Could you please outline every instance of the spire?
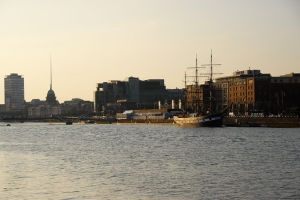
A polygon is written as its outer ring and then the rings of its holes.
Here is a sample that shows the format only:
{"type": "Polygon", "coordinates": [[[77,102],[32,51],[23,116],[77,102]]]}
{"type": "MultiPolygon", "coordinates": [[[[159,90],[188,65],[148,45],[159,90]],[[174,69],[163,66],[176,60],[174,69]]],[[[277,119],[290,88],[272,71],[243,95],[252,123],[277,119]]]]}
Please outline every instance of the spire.
{"type": "Polygon", "coordinates": [[[51,52],[50,55],[50,90],[52,90],[52,65],[51,52]]]}
{"type": "Polygon", "coordinates": [[[47,94],[46,101],[48,105],[56,105],[56,99],[54,91],[52,89],[52,62],[51,53],[50,56],[50,89],[47,94]]]}

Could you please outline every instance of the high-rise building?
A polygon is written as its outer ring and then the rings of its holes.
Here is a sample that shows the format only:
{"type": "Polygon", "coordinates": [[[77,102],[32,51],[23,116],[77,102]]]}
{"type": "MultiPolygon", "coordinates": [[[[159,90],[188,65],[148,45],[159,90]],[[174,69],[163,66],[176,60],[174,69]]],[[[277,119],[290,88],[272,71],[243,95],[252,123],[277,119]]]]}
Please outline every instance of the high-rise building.
{"type": "Polygon", "coordinates": [[[5,76],[4,81],[5,99],[5,103],[6,111],[9,112],[13,111],[14,112],[19,111],[23,111],[24,107],[24,78],[16,73],[12,73],[9,75],[5,76]]]}

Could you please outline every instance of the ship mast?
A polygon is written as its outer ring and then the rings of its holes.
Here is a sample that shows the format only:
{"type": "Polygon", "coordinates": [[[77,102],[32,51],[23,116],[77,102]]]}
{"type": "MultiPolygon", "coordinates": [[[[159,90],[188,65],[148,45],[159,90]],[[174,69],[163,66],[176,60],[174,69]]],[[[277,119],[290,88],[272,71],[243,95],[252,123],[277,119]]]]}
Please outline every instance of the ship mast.
{"type": "Polygon", "coordinates": [[[210,73],[210,90],[212,90],[212,78],[213,74],[212,61],[212,49],[211,52],[211,60],[210,73]]]}
{"type": "Polygon", "coordinates": [[[197,61],[197,53],[196,56],[196,66],[194,67],[187,67],[190,69],[195,69],[195,75],[193,76],[186,76],[185,74],[185,77],[193,77],[195,81],[194,84],[196,85],[192,85],[188,86],[191,87],[188,89],[186,84],[186,91],[190,91],[191,96],[189,97],[193,98],[193,99],[191,103],[193,112],[195,112],[199,113],[200,107],[199,109],[200,101],[199,96],[200,96],[199,77],[206,77],[204,76],[199,76],[199,68],[205,68],[203,67],[199,67],[197,61]],[[194,100],[193,96],[194,97],[196,98],[194,100]]]}
{"type": "Polygon", "coordinates": [[[195,84],[196,88],[198,88],[198,71],[197,58],[197,53],[196,55],[196,64],[195,71],[196,69],[195,76],[196,79],[195,84]]]}
{"type": "Polygon", "coordinates": [[[209,96],[210,94],[209,99],[210,103],[209,114],[212,114],[212,101],[213,97],[212,93],[213,87],[213,74],[222,74],[220,73],[213,73],[213,65],[222,65],[220,64],[213,64],[212,61],[212,49],[211,52],[211,57],[210,64],[201,65],[204,66],[210,66],[209,81],[209,96]]]}
{"type": "Polygon", "coordinates": [[[185,89],[187,85],[186,84],[186,71],[185,74],[185,82],[184,80],[185,84],[185,89]]]}

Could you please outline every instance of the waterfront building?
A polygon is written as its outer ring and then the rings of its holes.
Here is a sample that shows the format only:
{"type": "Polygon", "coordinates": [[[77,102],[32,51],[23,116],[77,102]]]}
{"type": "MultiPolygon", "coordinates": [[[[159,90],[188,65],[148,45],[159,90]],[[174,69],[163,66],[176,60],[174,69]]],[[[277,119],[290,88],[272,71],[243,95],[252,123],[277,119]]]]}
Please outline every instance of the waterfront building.
{"type": "Polygon", "coordinates": [[[53,89],[52,88],[52,60],[50,55],[50,88],[47,93],[46,99],[46,103],[45,107],[46,113],[44,113],[48,116],[55,115],[60,115],[61,113],[61,107],[59,103],[56,99],[55,93],[53,89]]]}
{"type": "Polygon", "coordinates": [[[0,113],[5,113],[6,111],[5,104],[0,104],[0,113]]]}
{"type": "Polygon", "coordinates": [[[190,111],[195,111],[195,112],[204,114],[208,112],[210,108],[211,106],[213,111],[213,112],[221,110],[222,108],[223,107],[216,103],[221,101],[221,91],[222,91],[218,86],[214,85],[213,86],[212,95],[211,97],[210,90],[210,86],[209,81],[207,81],[203,84],[198,85],[186,85],[186,90],[185,95],[183,99],[183,105],[185,105],[185,110],[190,111]],[[212,104],[212,106],[209,105],[212,104]],[[213,101],[210,100],[212,99],[213,101]]]}
{"type": "Polygon", "coordinates": [[[46,100],[34,99],[32,99],[32,101],[26,103],[27,112],[28,116],[35,117],[44,117],[53,115],[60,115],[62,112],[62,107],[56,99],[55,95],[53,90],[49,90],[47,94],[46,100]]]}
{"type": "Polygon", "coordinates": [[[93,102],[84,100],[79,98],[72,98],[72,100],[68,100],[63,102],[61,106],[61,115],[68,115],[66,116],[72,115],[77,116],[75,115],[80,115],[90,113],[94,112],[93,111],[93,102]]]}
{"type": "Polygon", "coordinates": [[[72,100],[64,101],[65,102],[61,104],[57,101],[56,100],[56,104],[49,104],[46,100],[42,101],[38,99],[34,99],[30,102],[27,103],[28,111],[28,115],[34,117],[42,117],[49,116],[53,114],[54,115],[76,116],[88,113],[92,113],[93,111],[93,102],[84,100],[79,98],[73,98],[72,100]]]}
{"type": "Polygon", "coordinates": [[[36,99],[32,99],[31,101],[26,103],[26,105],[27,115],[31,117],[44,117],[52,115],[52,114],[59,115],[61,114],[61,106],[57,100],[55,104],[50,104],[45,100],[36,99]]]}
{"type": "Polygon", "coordinates": [[[259,71],[261,70],[251,70],[235,71],[232,76],[221,77],[215,79],[214,88],[220,88],[219,92],[221,97],[219,103],[219,107],[223,107],[229,103],[234,103],[230,109],[230,112],[232,112],[236,115],[250,115],[251,112],[256,112],[260,111],[266,114],[278,114],[284,112],[299,112],[300,82],[300,74],[293,73],[277,77],[273,77],[269,74],[264,74],[259,71]]]}
{"type": "Polygon", "coordinates": [[[22,75],[18,75],[17,73],[12,73],[9,75],[5,76],[4,80],[5,100],[5,107],[6,112],[23,112],[25,103],[24,96],[24,79],[22,75]]]}
{"type": "Polygon", "coordinates": [[[34,99],[30,102],[26,103],[27,113],[28,116],[35,117],[42,117],[54,115],[60,115],[62,112],[62,107],[57,100],[55,102],[57,103],[48,104],[50,103],[46,101],[48,100],[41,101],[38,99],[34,99]]]}
{"type": "MultiPolygon", "coordinates": [[[[182,89],[176,88],[174,89],[167,89],[168,99],[171,99],[172,101],[171,109],[182,109],[182,104],[181,99],[184,94],[183,93],[184,90],[182,89]]],[[[154,108],[154,109],[158,108],[155,101],[154,108]]]]}
{"type": "Polygon", "coordinates": [[[222,94],[222,101],[218,104],[227,105],[232,102],[233,104],[230,111],[235,113],[237,115],[248,115],[250,111],[256,110],[260,110],[265,107],[265,105],[270,101],[269,92],[270,94],[269,88],[271,76],[270,74],[263,74],[258,70],[252,70],[247,70],[233,72],[232,76],[221,77],[216,79],[214,86],[221,88],[222,94]]]}
{"type": "Polygon", "coordinates": [[[56,99],[55,93],[52,89],[52,87],[50,87],[50,89],[47,93],[46,99],[46,103],[47,105],[51,105],[53,106],[59,104],[57,100],[56,99]]]}
{"type": "Polygon", "coordinates": [[[126,77],[124,81],[116,80],[111,80],[107,82],[99,83],[97,84],[96,89],[94,93],[94,111],[98,113],[102,111],[104,107],[109,103],[114,103],[119,102],[120,105],[125,105],[130,106],[135,105],[137,109],[149,109],[158,108],[159,102],[166,102],[171,105],[172,99],[178,104],[182,90],[177,89],[176,91],[172,90],[168,91],[164,84],[164,79],[157,79],[139,80],[139,78],[133,77],[126,77]],[[126,104],[123,102],[127,102],[126,104]]]}
{"type": "Polygon", "coordinates": [[[203,84],[199,85],[187,85],[186,88],[185,96],[183,100],[184,105],[185,105],[184,109],[188,111],[194,111],[200,113],[204,110],[205,110],[204,106],[205,102],[204,103],[205,97],[205,96],[209,95],[207,94],[209,87],[209,85],[207,84],[203,84]]]}
{"type": "Polygon", "coordinates": [[[27,108],[28,114],[29,116],[40,117],[55,115],[60,115],[61,113],[61,106],[57,100],[56,99],[55,93],[53,89],[52,88],[52,65],[51,56],[50,58],[50,88],[47,93],[46,99],[45,101],[41,101],[38,99],[33,99],[31,102],[27,104],[28,110],[27,108]]]}
{"type": "Polygon", "coordinates": [[[46,99],[46,104],[49,105],[48,107],[54,106],[59,104],[56,100],[55,92],[52,89],[52,64],[51,55],[50,57],[50,88],[47,94],[46,99]]]}
{"type": "Polygon", "coordinates": [[[295,113],[299,112],[300,104],[300,73],[291,73],[283,75],[282,75],[278,77],[272,77],[270,83],[270,97],[271,101],[269,106],[270,110],[273,110],[274,114],[279,114],[283,112],[294,113],[295,113]]]}

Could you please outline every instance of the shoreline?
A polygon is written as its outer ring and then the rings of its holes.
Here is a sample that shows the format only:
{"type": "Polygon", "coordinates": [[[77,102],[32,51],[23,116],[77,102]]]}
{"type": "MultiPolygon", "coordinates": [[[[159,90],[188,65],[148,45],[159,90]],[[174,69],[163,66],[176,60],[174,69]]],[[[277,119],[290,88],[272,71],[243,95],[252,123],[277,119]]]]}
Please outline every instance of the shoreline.
{"type": "MultiPolygon", "coordinates": [[[[250,117],[242,116],[240,117],[224,117],[223,122],[224,127],[262,127],[283,128],[295,128],[300,127],[300,119],[297,117],[250,117]]],[[[173,119],[163,119],[149,120],[151,119],[144,120],[140,120],[112,119],[108,119],[90,118],[88,119],[83,119],[78,122],[73,122],[73,124],[112,124],[119,125],[117,124],[140,125],[159,125],[178,126],[173,119]]],[[[5,119],[0,121],[0,124],[2,121],[2,125],[6,125],[10,123],[24,123],[28,122],[35,123],[42,123],[65,124],[65,122],[60,121],[56,119],[50,118],[36,118],[32,119],[24,118],[17,118],[13,119],[5,119]]]]}

